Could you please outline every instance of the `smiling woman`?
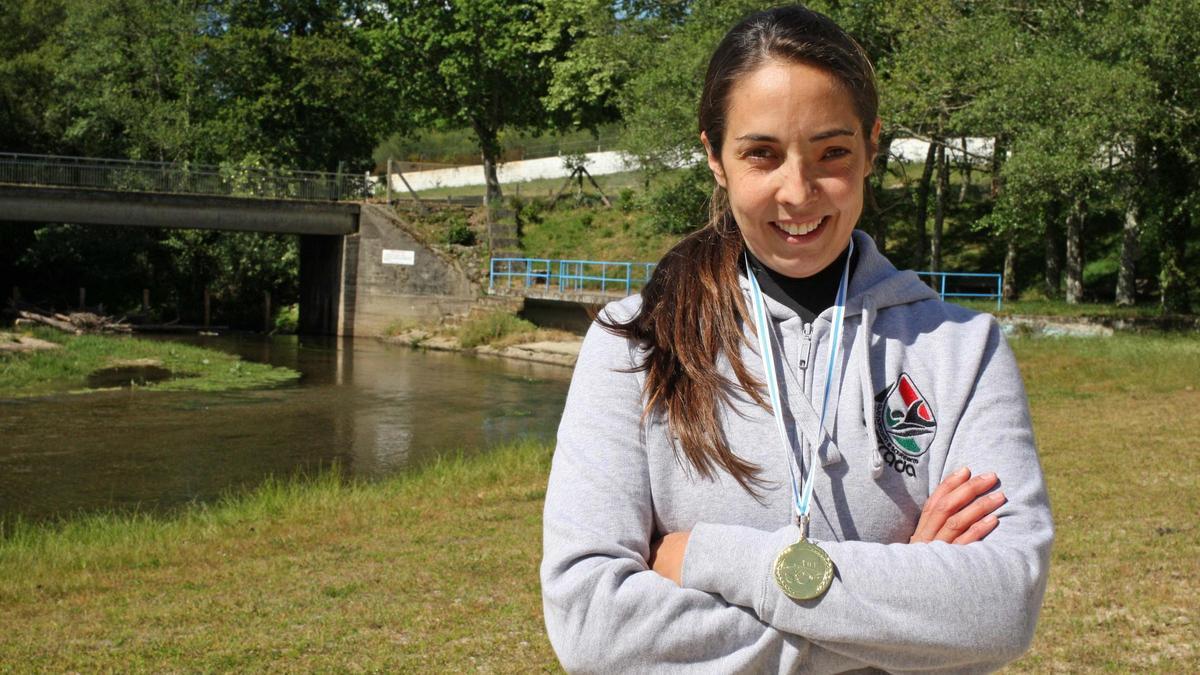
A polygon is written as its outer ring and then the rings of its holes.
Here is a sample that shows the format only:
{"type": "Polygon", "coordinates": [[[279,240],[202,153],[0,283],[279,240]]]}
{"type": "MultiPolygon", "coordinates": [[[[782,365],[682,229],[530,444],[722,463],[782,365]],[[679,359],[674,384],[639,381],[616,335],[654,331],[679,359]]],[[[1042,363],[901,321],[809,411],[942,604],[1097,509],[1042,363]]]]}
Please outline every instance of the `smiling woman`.
{"type": "Polygon", "coordinates": [[[737,84],[729,95],[725,135],[731,141],[723,144],[701,133],[711,170],[719,186],[729,195],[729,207],[750,251],[765,265],[792,278],[809,277],[828,266],[844,251],[863,208],[865,179],[870,173],[879,132],[878,119],[862,126],[854,103],[834,76],[819,68],[803,63],[769,60],[737,84]]]}
{"type": "Polygon", "coordinates": [[[891,670],[991,670],[1019,656],[1030,643],[1045,586],[1053,530],[1020,375],[995,319],[943,303],[913,272],[899,272],[862,232],[856,232],[880,127],[872,67],[858,44],[825,16],[794,5],[752,15],[727,33],[710,61],[699,109],[699,130],[715,182],[709,223],[667,252],[642,294],[607,306],[584,340],[562,419],[545,503],[542,578],[547,630],[559,659],[571,671],[698,670],[720,672],[891,670]]]}

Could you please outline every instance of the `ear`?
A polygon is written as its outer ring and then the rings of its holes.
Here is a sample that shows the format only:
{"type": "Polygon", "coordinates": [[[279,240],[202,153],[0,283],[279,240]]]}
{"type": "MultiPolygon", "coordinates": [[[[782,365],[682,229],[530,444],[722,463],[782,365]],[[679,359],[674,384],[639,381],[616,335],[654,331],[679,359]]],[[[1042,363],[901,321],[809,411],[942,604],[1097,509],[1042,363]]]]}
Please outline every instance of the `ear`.
{"type": "Polygon", "coordinates": [[[716,181],[722,188],[726,188],[726,184],[725,175],[719,157],[715,155],[705,132],[701,132],[700,138],[705,148],[707,162],[713,174],[716,181]]]}
{"type": "Polygon", "coordinates": [[[878,152],[879,144],[879,139],[881,131],[881,119],[877,117],[875,120],[870,133],[870,146],[872,150],[865,168],[865,177],[872,173],[878,152]]]}

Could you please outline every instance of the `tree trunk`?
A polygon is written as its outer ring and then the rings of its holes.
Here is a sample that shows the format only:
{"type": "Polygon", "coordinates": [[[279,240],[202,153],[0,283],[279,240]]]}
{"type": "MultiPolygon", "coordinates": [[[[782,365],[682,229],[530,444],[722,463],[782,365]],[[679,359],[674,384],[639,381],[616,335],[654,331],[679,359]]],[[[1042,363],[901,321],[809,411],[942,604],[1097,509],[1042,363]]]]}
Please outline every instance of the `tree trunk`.
{"type": "MultiPolygon", "coordinates": [[[[1006,249],[1003,273],[1003,298],[1010,301],[1017,300],[1018,290],[1016,272],[1016,259],[1018,251],[1016,230],[1010,228],[1007,233],[1006,249]]],[[[990,197],[994,204],[999,198],[1003,189],[1002,167],[1006,154],[1006,145],[1002,137],[998,136],[993,139],[993,146],[990,164],[990,197]]]]}
{"type": "Polygon", "coordinates": [[[1051,204],[1045,217],[1043,238],[1044,246],[1044,287],[1045,295],[1049,298],[1059,297],[1061,272],[1059,262],[1055,234],[1056,226],[1060,211],[1057,204],[1051,204]]]}
{"type": "Polygon", "coordinates": [[[1010,230],[1007,235],[1006,252],[1003,265],[1003,286],[1002,293],[1005,300],[1011,301],[1016,300],[1017,296],[1016,271],[1017,241],[1015,231],[1010,230]]]}
{"type": "Polygon", "coordinates": [[[947,198],[949,190],[949,177],[950,169],[945,144],[939,144],[936,152],[937,174],[935,197],[935,211],[933,232],[931,237],[930,258],[931,272],[942,272],[942,252],[941,247],[947,198]]]}
{"type": "Polygon", "coordinates": [[[918,236],[918,243],[917,260],[922,262],[925,258],[927,247],[927,240],[926,225],[930,187],[936,156],[937,145],[931,140],[928,150],[920,182],[918,188],[918,195],[916,217],[916,228],[918,236]]]}
{"type": "Polygon", "coordinates": [[[1069,304],[1078,304],[1082,299],[1082,279],[1083,261],[1082,238],[1084,207],[1082,200],[1076,199],[1069,211],[1066,223],[1066,263],[1065,267],[1066,277],[1065,301],[1069,304]]]}
{"type": "Polygon", "coordinates": [[[968,148],[967,138],[962,136],[961,140],[962,156],[961,160],[962,176],[962,182],[957,200],[960,204],[964,203],[967,196],[969,187],[972,181],[972,164],[970,156],[967,154],[968,148]]]}
{"type": "Polygon", "coordinates": [[[498,204],[502,198],[502,193],[497,174],[497,163],[501,153],[501,148],[498,138],[498,130],[489,128],[481,124],[477,123],[473,125],[480,145],[486,187],[485,198],[485,204],[489,205],[498,204]]]}
{"type": "Polygon", "coordinates": [[[1116,305],[1121,306],[1131,306],[1135,304],[1136,297],[1135,278],[1135,264],[1139,254],[1140,225],[1137,210],[1134,204],[1130,203],[1125,210],[1122,243],[1120,255],[1120,266],[1116,289],[1116,305]]]}
{"type": "Polygon", "coordinates": [[[1191,302],[1185,265],[1186,248],[1191,236],[1192,225],[1189,209],[1176,209],[1174,205],[1184,203],[1194,186],[1195,176],[1189,171],[1187,162],[1174,151],[1164,151],[1157,158],[1157,172],[1161,177],[1160,182],[1165,188],[1168,206],[1162,218],[1160,265],[1160,303],[1164,312],[1189,312],[1191,302]]]}
{"type": "Polygon", "coordinates": [[[1002,137],[997,136],[993,140],[993,148],[990,169],[990,195],[993,201],[999,198],[1003,187],[1002,169],[1004,160],[1006,156],[1006,143],[1002,137]]]}
{"type": "Polygon", "coordinates": [[[891,134],[881,134],[872,172],[867,181],[867,185],[869,189],[867,221],[871,227],[870,231],[875,240],[877,250],[886,254],[888,220],[883,217],[879,200],[883,194],[890,151],[893,138],[891,134]]]}

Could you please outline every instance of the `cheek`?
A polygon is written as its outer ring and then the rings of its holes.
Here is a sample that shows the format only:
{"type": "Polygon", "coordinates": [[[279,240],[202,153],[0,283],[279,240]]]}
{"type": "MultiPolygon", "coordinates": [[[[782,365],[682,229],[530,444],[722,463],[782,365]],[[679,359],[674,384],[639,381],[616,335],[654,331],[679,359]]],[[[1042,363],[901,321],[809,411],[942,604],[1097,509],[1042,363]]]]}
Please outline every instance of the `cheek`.
{"type": "Polygon", "coordinates": [[[863,199],[863,187],[862,180],[848,175],[828,178],[821,183],[822,191],[834,202],[838,204],[843,208],[849,208],[862,203],[863,199]]]}

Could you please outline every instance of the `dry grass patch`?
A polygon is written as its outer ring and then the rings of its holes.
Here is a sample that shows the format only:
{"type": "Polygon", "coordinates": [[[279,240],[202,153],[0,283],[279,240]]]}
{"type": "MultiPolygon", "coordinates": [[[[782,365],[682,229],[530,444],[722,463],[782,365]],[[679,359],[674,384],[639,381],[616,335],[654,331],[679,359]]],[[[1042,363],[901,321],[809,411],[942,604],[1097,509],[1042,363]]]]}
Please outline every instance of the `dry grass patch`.
{"type": "Polygon", "coordinates": [[[1014,342],[1026,380],[1057,529],[1050,579],[1034,649],[1011,669],[1026,672],[1134,671],[1191,672],[1199,662],[1195,608],[1200,606],[1200,532],[1195,519],[1200,510],[1200,461],[1194,449],[1200,433],[1200,341],[1182,338],[1119,336],[1109,339],[1033,339],[1014,342]]]}

